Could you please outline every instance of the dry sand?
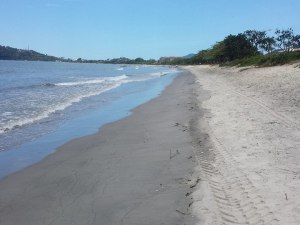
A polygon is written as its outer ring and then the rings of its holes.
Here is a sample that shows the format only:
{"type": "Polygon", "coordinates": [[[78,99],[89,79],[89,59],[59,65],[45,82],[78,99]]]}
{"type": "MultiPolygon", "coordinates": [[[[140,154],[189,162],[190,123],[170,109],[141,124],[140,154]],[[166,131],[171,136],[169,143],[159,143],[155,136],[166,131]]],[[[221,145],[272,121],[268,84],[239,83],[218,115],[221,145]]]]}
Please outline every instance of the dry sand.
{"type": "Polygon", "coordinates": [[[197,190],[193,194],[194,200],[193,211],[200,219],[199,224],[265,224],[296,225],[300,224],[300,69],[292,65],[286,65],[269,68],[223,68],[207,66],[190,66],[185,68],[195,74],[197,85],[206,91],[211,96],[202,103],[203,98],[199,102],[206,112],[204,118],[200,118],[192,124],[197,128],[191,130],[194,140],[199,165],[196,169],[201,179],[197,190]],[[209,142],[202,142],[206,132],[209,142]],[[199,127],[204,134],[199,134],[199,127]]]}
{"type": "Polygon", "coordinates": [[[132,115],[121,120],[105,126],[97,134],[73,140],[58,149],[58,151],[39,163],[8,177],[0,182],[0,225],[121,225],[195,224],[194,219],[189,211],[192,201],[190,194],[197,184],[198,180],[193,175],[195,163],[188,127],[189,121],[199,112],[193,111],[190,105],[193,98],[191,89],[195,79],[190,73],[183,76],[179,76],[164,92],[161,96],[135,109],[132,115]]]}

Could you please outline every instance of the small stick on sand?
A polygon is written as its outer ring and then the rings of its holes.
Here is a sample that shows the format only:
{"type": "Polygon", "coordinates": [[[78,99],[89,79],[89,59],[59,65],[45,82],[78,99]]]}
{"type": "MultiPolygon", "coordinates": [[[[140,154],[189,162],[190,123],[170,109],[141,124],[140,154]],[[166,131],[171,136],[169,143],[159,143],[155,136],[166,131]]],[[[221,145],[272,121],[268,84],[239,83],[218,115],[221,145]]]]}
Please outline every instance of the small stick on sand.
{"type": "Polygon", "coordinates": [[[177,212],[183,215],[189,215],[189,213],[186,213],[181,211],[177,209],[176,208],[176,212],[177,212]]]}

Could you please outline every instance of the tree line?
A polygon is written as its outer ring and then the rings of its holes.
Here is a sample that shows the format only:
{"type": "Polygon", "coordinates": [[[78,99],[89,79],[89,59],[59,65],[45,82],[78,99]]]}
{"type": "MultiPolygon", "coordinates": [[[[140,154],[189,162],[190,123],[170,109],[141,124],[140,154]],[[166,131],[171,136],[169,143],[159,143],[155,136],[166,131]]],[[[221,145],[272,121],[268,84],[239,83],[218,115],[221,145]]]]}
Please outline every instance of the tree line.
{"type": "Polygon", "coordinates": [[[38,61],[54,61],[61,60],[61,58],[59,58],[36,52],[37,51],[30,50],[18,49],[6,46],[1,46],[0,44],[0,60],[19,60],[38,61]]]}
{"type": "Polygon", "coordinates": [[[273,35],[269,36],[267,31],[247,30],[236,35],[231,34],[225,37],[223,40],[216,43],[210,48],[198,52],[197,54],[190,58],[178,57],[162,57],[158,60],[150,59],[146,60],[142,58],[131,59],[124,57],[102,60],[88,60],[80,58],[76,60],[55,57],[43,54],[30,50],[25,50],[8,47],[0,46],[0,60],[5,60],[56,61],[83,63],[123,64],[138,64],[161,65],[175,65],[198,64],[210,64],[233,65],[266,65],[264,66],[281,64],[300,59],[300,35],[294,33],[292,28],[287,29],[276,29],[273,35]]]}
{"type": "Polygon", "coordinates": [[[67,59],[63,57],[57,57],[51,56],[27,49],[20,49],[14,48],[7,46],[1,46],[0,44],[0,60],[16,60],[37,61],[54,61],[65,62],[86,63],[92,63],[113,64],[157,64],[157,60],[151,59],[146,60],[144,59],[139,57],[134,59],[130,59],[125,57],[116,58],[103,60],[91,60],[79,58],[75,60],[69,59],[67,59]]]}
{"type": "MultiPolygon", "coordinates": [[[[219,64],[226,63],[251,57],[256,57],[256,60],[260,59],[261,60],[268,58],[268,57],[272,59],[277,57],[282,58],[282,55],[278,56],[278,53],[284,53],[288,53],[300,50],[300,35],[294,33],[292,28],[286,29],[276,29],[273,37],[268,35],[267,31],[250,30],[246,30],[245,32],[234,35],[229,35],[221,41],[214,44],[211,48],[199,51],[195,56],[190,59],[184,59],[178,58],[169,63],[171,64],[219,64]],[[273,55],[277,53],[276,57],[273,55]]],[[[292,54],[298,57],[299,54],[292,54]]]]}
{"type": "Polygon", "coordinates": [[[90,60],[79,58],[72,62],[81,63],[93,63],[110,64],[143,64],[152,65],[157,64],[157,61],[154,59],[148,59],[146,60],[140,57],[134,59],[130,59],[125,57],[118,57],[120,58],[115,58],[103,60],[90,60]]]}

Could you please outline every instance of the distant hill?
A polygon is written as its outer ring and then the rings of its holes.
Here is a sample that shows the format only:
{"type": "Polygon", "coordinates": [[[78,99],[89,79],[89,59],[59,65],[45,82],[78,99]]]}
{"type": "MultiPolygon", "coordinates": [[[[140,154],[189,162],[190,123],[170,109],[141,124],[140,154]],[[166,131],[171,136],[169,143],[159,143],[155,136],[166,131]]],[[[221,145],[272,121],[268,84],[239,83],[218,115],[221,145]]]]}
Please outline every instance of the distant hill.
{"type": "Polygon", "coordinates": [[[40,53],[32,50],[26,50],[14,48],[6,46],[1,46],[0,44],[0,60],[19,60],[38,61],[55,61],[60,60],[62,59],[53,56],[49,56],[45,54],[40,53]]]}
{"type": "Polygon", "coordinates": [[[186,55],[181,57],[181,58],[188,59],[189,59],[195,56],[196,54],[191,53],[191,54],[186,55]]]}

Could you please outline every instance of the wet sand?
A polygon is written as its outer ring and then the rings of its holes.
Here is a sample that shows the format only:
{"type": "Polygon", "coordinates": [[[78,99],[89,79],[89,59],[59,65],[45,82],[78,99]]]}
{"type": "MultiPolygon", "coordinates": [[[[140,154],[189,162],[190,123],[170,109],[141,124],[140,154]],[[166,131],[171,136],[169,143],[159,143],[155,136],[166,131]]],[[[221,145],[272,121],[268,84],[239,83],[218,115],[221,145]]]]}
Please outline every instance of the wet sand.
{"type": "Polygon", "coordinates": [[[14,225],[18,224],[27,225],[83,225],[87,224],[108,225],[126,224],[130,225],[157,224],[194,224],[195,220],[190,211],[193,201],[190,194],[197,184],[198,180],[193,173],[195,165],[192,139],[188,131],[189,124],[195,116],[199,116],[199,112],[193,106],[193,98],[194,76],[188,73],[184,73],[176,78],[172,84],[157,98],[135,109],[132,114],[128,117],[105,126],[96,134],[72,140],[59,148],[57,152],[49,156],[42,161],[10,176],[0,182],[0,225],[14,225]]]}

